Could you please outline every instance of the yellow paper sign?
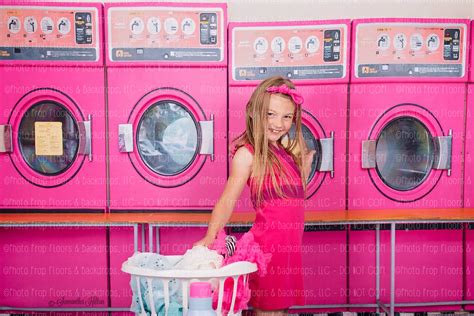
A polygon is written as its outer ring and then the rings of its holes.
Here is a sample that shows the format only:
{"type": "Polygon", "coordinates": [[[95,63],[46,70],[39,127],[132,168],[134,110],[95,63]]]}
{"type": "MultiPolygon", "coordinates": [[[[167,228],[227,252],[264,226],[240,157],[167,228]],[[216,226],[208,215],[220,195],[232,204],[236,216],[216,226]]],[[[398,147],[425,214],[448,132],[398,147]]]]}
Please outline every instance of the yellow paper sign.
{"type": "Polygon", "coordinates": [[[35,154],[38,156],[59,156],[63,155],[63,145],[62,126],[62,122],[35,122],[35,154]]]}

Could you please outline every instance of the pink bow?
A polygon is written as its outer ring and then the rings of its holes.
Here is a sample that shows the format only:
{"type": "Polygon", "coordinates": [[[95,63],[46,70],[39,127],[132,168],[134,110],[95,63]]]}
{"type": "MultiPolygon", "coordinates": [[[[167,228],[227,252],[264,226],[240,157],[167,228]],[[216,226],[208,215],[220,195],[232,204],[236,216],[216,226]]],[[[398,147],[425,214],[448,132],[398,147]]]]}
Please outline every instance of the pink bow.
{"type": "Polygon", "coordinates": [[[287,95],[291,97],[296,105],[302,105],[304,101],[304,100],[303,96],[295,89],[291,89],[286,85],[284,84],[280,86],[273,86],[266,89],[267,92],[272,93],[279,93],[287,95]]]}

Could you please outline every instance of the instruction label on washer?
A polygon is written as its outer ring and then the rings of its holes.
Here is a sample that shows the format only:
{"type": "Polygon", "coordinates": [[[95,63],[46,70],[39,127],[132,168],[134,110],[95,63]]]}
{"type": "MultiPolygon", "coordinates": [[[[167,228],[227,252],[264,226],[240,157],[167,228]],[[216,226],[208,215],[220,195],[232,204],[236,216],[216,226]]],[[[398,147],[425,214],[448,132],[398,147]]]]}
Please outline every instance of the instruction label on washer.
{"type": "Polygon", "coordinates": [[[200,8],[166,7],[112,7],[107,10],[108,20],[108,52],[110,61],[165,61],[184,62],[188,61],[199,62],[209,62],[222,61],[224,57],[224,38],[225,30],[224,13],[222,8],[212,8],[204,7],[200,8]]]}
{"type": "Polygon", "coordinates": [[[35,128],[35,154],[38,156],[63,156],[63,143],[62,122],[35,122],[34,126],[35,128]]]}
{"type": "Polygon", "coordinates": [[[461,77],[465,76],[466,54],[466,35],[467,25],[462,23],[457,24],[443,23],[362,23],[357,25],[356,34],[354,69],[356,77],[461,77]]]}
{"type": "Polygon", "coordinates": [[[232,76],[235,81],[258,80],[264,79],[270,76],[279,75],[293,79],[323,79],[342,78],[346,77],[347,53],[347,25],[342,24],[338,25],[314,25],[292,26],[267,26],[235,27],[232,31],[232,76]]]}
{"type": "Polygon", "coordinates": [[[93,7],[47,7],[25,6],[0,6],[0,60],[36,60],[59,61],[97,61],[100,55],[99,50],[99,38],[98,9],[93,7]]]}

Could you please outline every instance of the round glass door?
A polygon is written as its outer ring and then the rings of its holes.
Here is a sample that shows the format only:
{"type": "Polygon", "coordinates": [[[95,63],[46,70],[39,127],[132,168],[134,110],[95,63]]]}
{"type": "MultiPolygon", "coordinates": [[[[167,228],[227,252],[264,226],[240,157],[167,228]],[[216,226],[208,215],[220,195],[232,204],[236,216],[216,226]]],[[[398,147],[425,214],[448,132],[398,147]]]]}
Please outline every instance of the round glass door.
{"type": "MultiPolygon", "coordinates": [[[[321,140],[326,138],[326,134],[320,122],[310,113],[303,110],[302,113],[302,134],[308,150],[310,151],[314,150],[315,152],[314,158],[311,167],[310,173],[307,180],[307,194],[306,198],[309,199],[317,192],[324,182],[328,172],[321,170],[323,163],[323,145],[321,140]]],[[[291,139],[294,139],[295,135],[295,128],[293,125],[288,134],[291,139]]],[[[294,148],[294,154],[298,155],[300,148],[294,148]]]]}
{"type": "Polygon", "coordinates": [[[191,165],[199,151],[198,124],[185,106],[175,101],[167,100],[161,100],[151,105],[144,113],[140,119],[137,128],[137,146],[140,157],[147,167],[155,173],[164,176],[174,176],[183,172],[191,165]]]}
{"type": "MultiPolygon", "coordinates": [[[[309,151],[315,150],[315,153],[311,168],[310,174],[306,183],[310,183],[314,177],[319,166],[320,166],[322,153],[320,142],[316,138],[311,131],[306,125],[302,124],[302,133],[307,147],[309,151]]],[[[289,136],[291,139],[295,139],[295,128],[293,125],[289,132],[289,136]]]]}
{"type": "Polygon", "coordinates": [[[74,162],[78,153],[79,143],[79,132],[77,123],[71,113],[65,106],[53,101],[45,100],[31,106],[24,114],[19,125],[18,134],[18,141],[21,155],[29,167],[40,174],[48,176],[52,176],[60,174],[69,169],[74,162]]]}
{"type": "Polygon", "coordinates": [[[434,160],[434,143],[431,134],[425,125],[418,119],[411,117],[398,117],[385,125],[382,129],[376,142],[376,169],[377,173],[383,182],[392,189],[399,191],[408,191],[414,189],[423,183],[428,176],[432,168],[434,160]]]}

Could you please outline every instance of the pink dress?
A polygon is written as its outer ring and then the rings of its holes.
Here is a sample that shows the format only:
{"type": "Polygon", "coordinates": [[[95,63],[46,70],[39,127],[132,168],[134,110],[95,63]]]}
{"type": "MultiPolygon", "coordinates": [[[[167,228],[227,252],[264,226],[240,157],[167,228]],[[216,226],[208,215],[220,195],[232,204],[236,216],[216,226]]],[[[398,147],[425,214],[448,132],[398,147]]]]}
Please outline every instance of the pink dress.
{"type": "MultiPolygon", "coordinates": [[[[281,198],[275,194],[264,193],[262,203],[256,210],[256,219],[251,231],[264,252],[273,254],[267,269],[268,273],[264,277],[260,277],[256,274],[252,274],[249,282],[252,293],[250,303],[252,307],[264,310],[271,310],[286,309],[294,305],[304,305],[304,297],[301,247],[304,228],[304,192],[299,171],[292,157],[284,148],[271,146],[273,151],[279,159],[283,169],[287,171],[291,187],[287,185],[281,187],[287,198],[281,198]]],[[[250,185],[252,201],[256,205],[255,191],[251,184],[254,179],[250,178],[248,184],[250,185]]],[[[264,188],[267,184],[271,191],[273,187],[269,174],[264,181],[264,188]]],[[[245,145],[253,155],[254,150],[251,145],[245,145]]]]}

